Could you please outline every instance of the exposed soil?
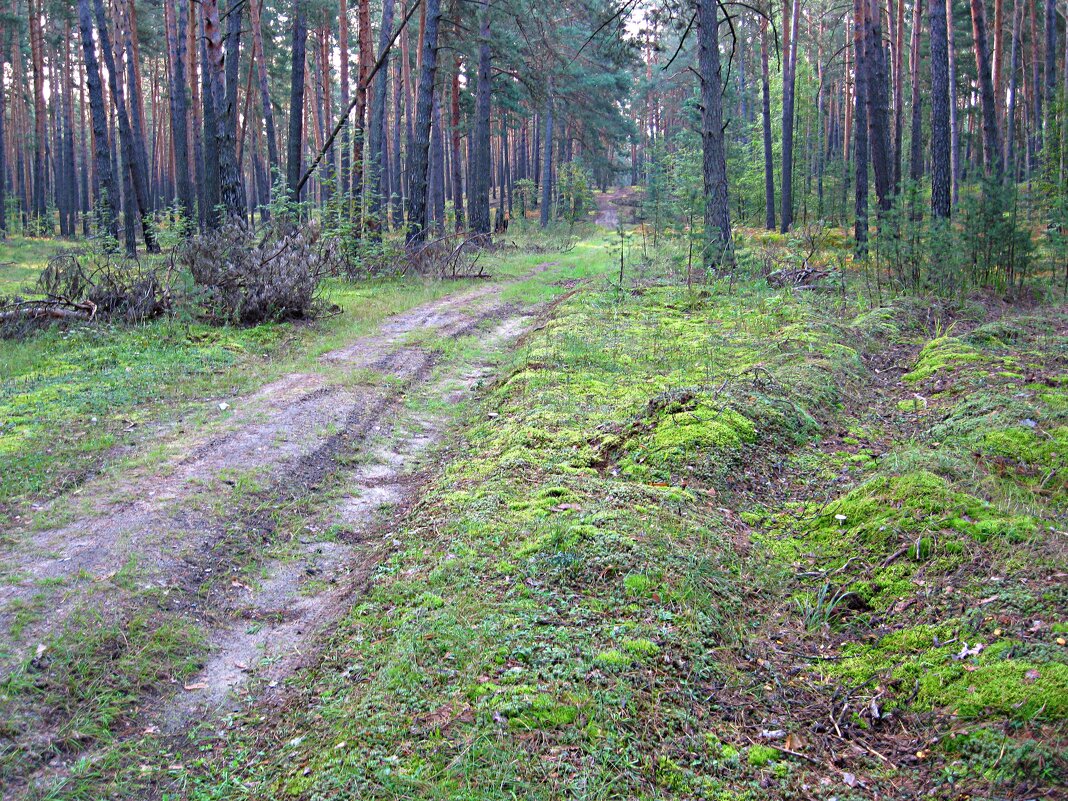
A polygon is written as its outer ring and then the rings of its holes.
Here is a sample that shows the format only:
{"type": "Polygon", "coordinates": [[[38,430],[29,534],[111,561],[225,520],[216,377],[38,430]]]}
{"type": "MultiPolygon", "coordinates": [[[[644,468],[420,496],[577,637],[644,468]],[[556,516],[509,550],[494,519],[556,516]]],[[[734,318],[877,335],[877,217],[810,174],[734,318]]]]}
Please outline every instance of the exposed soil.
{"type": "MultiPolygon", "coordinates": [[[[391,531],[417,496],[428,451],[440,445],[454,410],[492,370],[495,356],[528,328],[529,313],[500,303],[500,285],[485,285],[416,308],[388,319],[377,332],[320,357],[328,371],[287,375],[219,410],[224,422],[169,442],[169,457],[116,478],[101,478],[53,502],[43,512],[61,523],[49,528],[14,532],[0,559],[0,680],[43,644],[63,631],[74,613],[90,607],[105,619],[124,620],[139,606],[148,605],[178,613],[205,631],[212,651],[201,673],[157,703],[157,713],[149,716],[166,733],[177,734],[226,706],[240,703],[240,690],[254,678],[258,692],[267,694],[312,651],[318,635],[342,614],[351,595],[361,589],[374,566],[395,546],[391,531]],[[436,367],[439,352],[411,341],[462,336],[482,331],[475,363],[436,367]],[[305,531],[285,530],[272,510],[288,506],[305,531]],[[10,635],[17,611],[37,606],[43,613],[10,635]]],[[[47,735],[30,738],[41,758],[51,758],[47,735]]],[[[65,768],[61,759],[42,771],[53,777],[65,768]]]]}
{"type": "Polygon", "coordinates": [[[618,203],[629,196],[632,192],[631,187],[616,187],[605,193],[596,194],[595,198],[598,208],[596,219],[596,225],[610,229],[616,229],[619,224],[619,216],[618,203]]]}

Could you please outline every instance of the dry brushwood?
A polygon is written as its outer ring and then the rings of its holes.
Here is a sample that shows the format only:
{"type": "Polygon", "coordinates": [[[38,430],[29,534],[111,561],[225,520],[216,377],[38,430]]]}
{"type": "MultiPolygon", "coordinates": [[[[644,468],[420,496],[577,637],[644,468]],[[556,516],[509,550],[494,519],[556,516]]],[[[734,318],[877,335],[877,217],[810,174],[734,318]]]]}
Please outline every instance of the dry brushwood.
{"type": "Polygon", "coordinates": [[[318,223],[312,222],[293,227],[279,220],[264,229],[253,229],[238,223],[231,223],[214,232],[189,240],[180,257],[204,293],[203,297],[209,316],[217,321],[245,324],[315,317],[325,309],[318,296],[323,277],[338,273],[343,256],[337,242],[324,236],[318,223]]]}
{"type": "Polygon", "coordinates": [[[812,288],[832,273],[828,270],[812,268],[805,265],[799,268],[784,268],[768,274],[766,278],[768,284],[774,287],[784,287],[791,286],[797,288],[812,288]]]}
{"type": "Polygon", "coordinates": [[[410,271],[425,276],[436,276],[443,279],[478,278],[488,278],[483,266],[478,265],[480,258],[492,245],[492,240],[489,234],[451,233],[427,242],[410,251],[402,274],[410,271]]]}
{"type": "Polygon", "coordinates": [[[148,264],[111,254],[85,250],[66,250],[53,257],[37,281],[36,290],[42,296],[28,299],[17,297],[0,300],[0,337],[13,338],[24,336],[36,329],[54,323],[86,322],[102,320],[136,323],[167,313],[172,308],[173,262],[164,265],[148,264]]]}

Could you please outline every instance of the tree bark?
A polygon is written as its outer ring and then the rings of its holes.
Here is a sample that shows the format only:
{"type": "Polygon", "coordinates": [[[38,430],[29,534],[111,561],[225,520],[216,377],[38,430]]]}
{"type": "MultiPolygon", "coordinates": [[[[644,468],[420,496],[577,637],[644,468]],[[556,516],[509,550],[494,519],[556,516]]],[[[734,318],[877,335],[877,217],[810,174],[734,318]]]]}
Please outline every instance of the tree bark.
{"type": "Polygon", "coordinates": [[[191,224],[194,212],[193,187],[188,168],[188,113],[186,93],[185,54],[187,7],[177,5],[175,0],[165,0],[165,22],[171,71],[170,92],[171,129],[175,159],[177,192],[180,209],[187,226],[191,224]]]}
{"type": "Polygon", "coordinates": [[[1024,0],[1015,0],[1012,27],[1010,51],[1009,83],[1006,115],[1007,119],[1006,152],[1006,168],[1014,181],[1017,175],[1015,147],[1016,131],[1016,119],[1018,72],[1020,68],[1021,44],[1020,38],[1022,22],[1023,4],[1024,0]]]}
{"type": "Polygon", "coordinates": [[[987,37],[984,0],[971,0],[971,13],[973,25],[973,38],[983,117],[983,131],[984,153],[987,172],[1000,177],[1003,171],[1002,154],[997,123],[993,85],[991,76],[987,37]]]}
{"type": "Polygon", "coordinates": [[[452,178],[453,200],[456,232],[460,232],[465,229],[464,214],[464,203],[461,161],[460,108],[459,99],[461,59],[458,55],[454,60],[454,68],[451,85],[451,122],[452,178]]]}
{"type": "MultiPolygon", "coordinates": [[[[793,194],[792,189],[793,167],[793,147],[797,41],[797,32],[800,9],[800,0],[792,0],[792,23],[790,27],[794,34],[790,39],[786,53],[783,74],[782,166],[781,233],[788,233],[793,221],[793,194]]],[[[702,67],[702,81],[707,80],[707,75],[702,67]]],[[[718,37],[716,59],[718,63],[718,37]]]]}
{"type": "MultiPolygon", "coordinates": [[[[388,176],[385,169],[383,158],[385,152],[386,116],[386,109],[388,90],[388,69],[382,68],[376,75],[373,82],[373,91],[371,107],[369,139],[370,161],[371,166],[369,192],[369,212],[371,231],[380,231],[382,224],[384,194],[388,192],[388,176]]],[[[379,35],[378,58],[383,58],[390,43],[393,32],[394,0],[383,0],[382,22],[379,35]]]]}
{"type": "MultiPolygon", "coordinates": [[[[718,37],[718,10],[716,0],[698,0],[697,22],[698,26],[698,55],[702,109],[701,129],[702,137],[702,167],[704,188],[706,197],[705,222],[706,249],[703,260],[706,266],[733,266],[734,260],[733,243],[730,220],[722,107],[722,81],[718,37]]],[[[784,178],[784,198],[787,191],[784,178]]]]}
{"type": "Polygon", "coordinates": [[[548,225],[551,217],[552,197],[552,175],[553,125],[554,105],[552,78],[550,76],[543,121],[544,126],[543,145],[543,153],[541,157],[540,188],[541,192],[540,211],[540,226],[545,229],[548,225]]]}
{"type": "Polygon", "coordinates": [[[115,210],[120,196],[112,169],[108,133],[107,111],[104,102],[102,85],[93,37],[93,23],[89,0],[78,0],[78,11],[89,100],[94,141],[94,176],[99,189],[96,200],[98,223],[98,229],[106,233],[113,239],[117,237],[117,216],[115,210]]]}
{"type": "Polygon", "coordinates": [[[762,80],[762,109],[764,157],[766,230],[773,231],[776,227],[775,196],[773,152],[770,97],[770,83],[768,42],[767,31],[768,23],[765,18],[761,24],[761,58],[762,80]]]}
{"type": "Polygon", "coordinates": [[[950,79],[947,34],[947,0],[929,0],[930,51],[931,67],[931,151],[932,173],[932,212],[935,217],[949,218],[951,213],[951,165],[950,95],[949,86],[950,79]]]}
{"type": "MultiPolygon", "coordinates": [[[[219,200],[227,217],[244,220],[245,216],[243,185],[237,168],[236,145],[236,86],[238,81],[236,44],[238,33],[231,28],[234,18],[240,26],[240,19],[233,11],[228,18],[228,35],[225,50],[217,0],[202,0],[205,28],[206,61],[204,67],[207,71],[214,109],[213,134],[215,138],[219,180],[219,200]],[[226,65],[227,56],[231,58],[233,65],[226,65]],[[228,85],[233,85],[232,92],[228,85]]],[[[209,218],[215,220],[215,215],[210,213],[209,218]]]]}
{"type": "MultiPolygon", "coordinates": [[[[150,253],[160,252],[156,241],[148,194],[147,177],[144,172],[142,163],[136,156],[137,146],[134,140],[123,92],[122,84],[111,46],[106,17],[102,0],[95,0],[95,8],[101,49],[108,72],[112,98],[115,107],[123,156],[124,168],[130,172],[130,185],[140,216],[146,248],[150,253]]],[[[127,228],[135,223],[131,219],[126,221],[127,228]]]]}
{"type": "Polygon", "coordinates": [[[957,103],[958,96],[957,92],[955,34],[955,29],[952,11],[952,2],[941,0],[938,4],[945,7],[946,26],[945,24],[948,55],[949,108],[951,185],[952,204],[955,208],[959,201],[960,157],[960,140],[957,103]]]}
{"type": "Polygon", "coordinates": [[[289,135],[287,145],[287,184],[291,201],[298,203],[301,199],[297,190],[302,177],[304,97],[306,42],[307,34],[305,18],[304,0],[294,0],[294,19],[292,33],[292,48],[290,100],[289,135]]]}
{"type": "Polygon", "coordinates": [[[867,83],[866,88],[871,160],[880,210],[884,212],[890,209],[892,202],[893,183],[890,156],[890,139],[887,107],[888,89],[885,51],[882,40],[881,18],[876,0],[868,0],[865,17],[867,29],[865,33],[867,83]]]}
{"type": "Polygon", "coordinates": [[[923,0],[915,0],[914,9],[910,59],[911,83],[911,102],[912,106],[911,129],[910,178],[914,181],[920,181],[924,172],[922,132],[922,97],[920,89],[920,76],[922,15],[921,11],[923,0]]]}
{"type": "Polygon", "coordinates": [[[868,250],[868,169],[869,145],[868,138],[867,61],[869,57],[866,47],[866,28],[865,21],[867,0],[854,0],[854,59],[855,63],[854,116],[855,210],[855,253],[858,258],[866,258],[868,250]]]}
{"type": "Polygon", "coordinates": [[[411,150],[408,161],[410,177],[410,194],[408,199],[407,220],[409,229],[407,243],[413,245],[425,242],[427,223],[427,190],[430,138],[434,83],[436,74],[438,50],[438,30],[441,16],[440,0],[423,0],[426,20],[422,41],[416,109],[411,150]]]}
{"type": "Polygon", "coordinates": [[[45,219],[47,208],[46,150],[46,110],[44,94],[44,60],[43,51],[44,45],[41,18],[43,11],[39,0],[28,0],[29,32],[33,78],[34,120],[34,154],[32,187],[33,217],[39,226],[47,229],[51,234],[51,225],[46,223],[45,219]]]}
{"type": "Polygon", "coordinates": [[[490,122],[491,64],[489,0],[484,0],[480,22],[479,43],[479,57],[475,106],[474,149],[474,162],[472,166],[472,182],[469,188],[469,212],[471,228],[477,234],[488,234],[490,230],[490,122]]]}

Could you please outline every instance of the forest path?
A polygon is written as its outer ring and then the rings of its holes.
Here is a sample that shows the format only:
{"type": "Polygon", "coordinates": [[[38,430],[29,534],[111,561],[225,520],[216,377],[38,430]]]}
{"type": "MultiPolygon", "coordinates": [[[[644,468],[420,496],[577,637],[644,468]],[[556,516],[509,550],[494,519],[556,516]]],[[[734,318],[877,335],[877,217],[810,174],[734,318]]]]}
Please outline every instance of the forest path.
{"type": "Polygon", "coordinates": [[[595,199],[598,209],[595,221],[597,225],[612,230],[616,229],[619,224],[619,214],[618,203],[633,194],[633,187],[615,187],[604,193],[595,193],[595,199]]]}
{"type": "MultiPolygon", "coordinates": [[[[502,283],[485,283],[388,318],[376,332],[321,356],[315,370],[286,375],[233,402],[224,431],[216,426],[166,444],[164,458],[132,468],[125,475],[98,480],[54,501],[46,512],[55,525],[38,530],[27,527],[0,542],[0,681],[25,668],[47,674],[54,667],[49,660],[94,659],[97,655],[77,650],[89,630],[115,625],[125,638],[134,620],[188,627],[211,645],[206,662],[196,675],[173,673],[147,690],[161,699],[136,723],[174,735],[240,702],[238,690],[251,683],[265,697],[314,648],[321,632],[339,617],[395,542],[392,532],[419,491],[429,452],[439,449],[457,411],[528,325],[535,310],[502,301],[502,283]]],[[[54,716],[49,698],[20,699],[15,725],[26,724],[14,742],[35,785],[65,771],[63,721],[41,726],[54,716]]]]}

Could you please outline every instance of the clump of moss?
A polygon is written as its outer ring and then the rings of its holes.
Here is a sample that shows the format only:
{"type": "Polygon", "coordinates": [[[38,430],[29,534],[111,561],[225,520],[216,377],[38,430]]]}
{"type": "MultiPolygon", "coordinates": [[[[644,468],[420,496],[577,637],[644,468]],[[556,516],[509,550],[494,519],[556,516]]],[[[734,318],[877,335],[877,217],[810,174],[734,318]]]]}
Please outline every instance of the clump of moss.
{"type": "Polygon", "coordinates": [[[622,640],[622,646],[623,650],[638,658],[648,658],[654,656],[660,652],[660,646],[648,639],[642,638],[622,640]]]}
{"type": "Polygon", "coordinates": [[[1068,665],[1052,662],[1039,664],[1010,658],[989,662],[966,672],[962,663],[956,663],[925,673],[920,679],[920,690],[916,701],[919,708],[947,707],[964,718],[980,718],[992,712],[1007,717],[1025,720],[1039,718],[1053,720],[1063,719],[1068,713],[1068,665]]]}
{"type": "Polygon", "coordinates": [[[979,351],[955,337],[945,336],[931,340],[923,349],[913,369],[903,377],[905,381],[914,383],[926,380],[939,373],[953,369],[959,365],[980,361],[985,358],[979,351]]]}
{"type": "Polygon", "coordinates": [[[712,449],[730,452],[756,440],[756,431],[753,422],[734,410],[701,406],[692,410],[663,416],[657,424],[650,446],[652,458],[658,460],[689,457],[701,450],[712,449]]]}
{"type": "Polygon", "coordinates": [[[755,744],[749,747],[747,755],[747,760],[749,764],[755,767],[764,767],[780,758],[780,753],[777,749],[759,744],[755,744]]]}

